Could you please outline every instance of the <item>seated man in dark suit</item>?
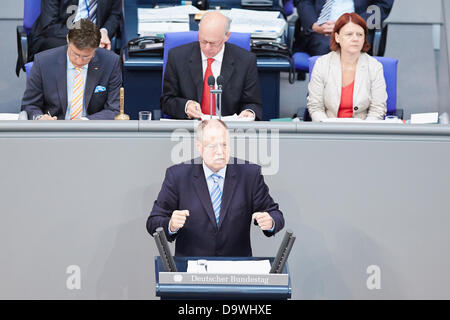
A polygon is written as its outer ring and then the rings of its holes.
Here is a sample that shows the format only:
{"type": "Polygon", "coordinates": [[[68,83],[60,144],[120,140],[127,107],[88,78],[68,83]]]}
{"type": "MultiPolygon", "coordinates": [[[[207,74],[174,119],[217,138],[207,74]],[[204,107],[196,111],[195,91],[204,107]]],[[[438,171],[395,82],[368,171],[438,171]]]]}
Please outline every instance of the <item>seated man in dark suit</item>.
{"type": "MultiPolygon", "coordinates": [[[[340,16],[344,13],[355,12],[367,22],[372,13],[367,11],[368,7],[375,5],[380,9],[380,23],[382,24],[389,14],[393,4],[393,0],[297,0],[297,6],[298,18],[296,26],[295,35],[294,51],[301,51],[306,52],[312,56],[326,54],[330,52],[330,36],[333,31],[335,23],[340,16]]],[[[367,24],[370,30],[368,42],[371,43],[373,36],[373,29],[369,23],[367,24]]]]}
{"type": "Polygon", "coordinates": [[[200,123],[197,130],[196,145],[203,159],[194,159],[188,164],[184,163],[173,166],[167,169],[165,178],[160,192],[147,221],[147,230],[152,235],[159,226],[163,228],[169,241],[176,240],[175,252],[176,256],[252,256],[250,240],[250,227],[253,219],[267,237],[272,236],[284,227],[284,219],[282,213],[269,194],[269,190],[262,175],[260,166],[232,158],[230,160],[230,143],[229,134],[226,126],[221,120],[205,120],[200,123]]]}
{"type": "Polygon", "coordinates": [[[79,28],[71,29],[67,37],[68,45],[48,50],[37,54],[28,78],[21,109],[27,111],[29,119],[34,119],[38,116],[40,120],[78,120],[82,119],[87,120],[113,120],[115,115],[119,113],[119,93],[122,81],[120,62],[119,56],[112,52],[98,47],[101,35],[97,26],[87,19],[81,19],[79,28]]]}
{"type": "MultiPolygon", "coordinates": [[[[260,91],[255,55],[239,47],[226,42],[230,35],[229,31],[231,20],[218,12],[209,12],[203,16],[199,26],[199,41],[180,46],[170,50],[164,76],[163,91],[161,98],[161,108],[164,113],[176,119],[187,119],[200,118],[204,114],[210,114],[210,88],[207,83],[208,77],[212,75],[216,78],[221,75],[224,79],[221,116],[237,114],[241,117],[247,117],[261,119],[262,115],[260,91]]],[[[213,106],[213,115],[217,114],[213,106]]]]}
{"type": "Polygon", "coordinates": [[[121,0],[43,0],[40,15],[33,25],[30,35],[29,57],[28,61],[32,61],[36,53],[66,44],[66,38],[69,28],[73,27],[73,22],[78,21],[82,18],[88,19],[94,22],[100,29],[102,37],[101,36],[100,46],[109,50],[111,47],[110,39],[118,32],[121,19],[121,0]]]}

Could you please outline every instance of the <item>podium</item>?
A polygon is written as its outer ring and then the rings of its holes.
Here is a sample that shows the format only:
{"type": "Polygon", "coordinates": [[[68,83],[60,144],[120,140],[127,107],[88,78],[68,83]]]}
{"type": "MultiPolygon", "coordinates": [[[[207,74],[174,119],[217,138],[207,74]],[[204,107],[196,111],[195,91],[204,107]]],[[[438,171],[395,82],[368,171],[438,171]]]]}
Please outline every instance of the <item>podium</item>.
{"type": "Polygon", "coordinates": [[[239,300],[243,299],[256,300],[285,300],[291,298],[291,284],[287,262],[285,265],[282,272],[277,274],[272,273],[264,274],[226,274],[204,273],[186,273],[188,260],[197,260],[201,259],[212,260],[236,261],[243,260],[269,260],[272,265],[274,258],[260,257],[173,257],[178,272],[164,272],[163,261],[158,255],[155,259],[155,279],[156,295],[163,300],[168,299],[180,299],[187,300],[191,299],[224,300],[239,300]]]}

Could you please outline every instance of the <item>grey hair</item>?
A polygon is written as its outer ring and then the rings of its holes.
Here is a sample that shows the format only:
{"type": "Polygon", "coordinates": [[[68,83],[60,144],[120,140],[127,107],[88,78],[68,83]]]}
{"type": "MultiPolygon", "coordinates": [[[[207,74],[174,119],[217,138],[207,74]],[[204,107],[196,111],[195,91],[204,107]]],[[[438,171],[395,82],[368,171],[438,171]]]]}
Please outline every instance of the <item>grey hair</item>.
{"type": "MultiPolygon", "coordinates": [[[[226,19],[225,30],[225,35],[227,35],[230,31],[232,20],[231,18],[227,16],[222,14],[226,19]]],[[[201,24],[203,20],[209,13],[213,12],[215,11],[207,11],[202,17],[199,23],[199,25],[201,24]]]]}
{"type": "Polygon", "coordinates": [[[203,138],[203,133],[205,129],[210,123],[212,121],[213,126],[216,122],[222,126],[228,131],[228,128],[226,124],[222,120],[216,119],[214,120],[204,120],[199,123],[196,129],[195,133],[195,137],[197,141],[202,142],[203,138]]]}

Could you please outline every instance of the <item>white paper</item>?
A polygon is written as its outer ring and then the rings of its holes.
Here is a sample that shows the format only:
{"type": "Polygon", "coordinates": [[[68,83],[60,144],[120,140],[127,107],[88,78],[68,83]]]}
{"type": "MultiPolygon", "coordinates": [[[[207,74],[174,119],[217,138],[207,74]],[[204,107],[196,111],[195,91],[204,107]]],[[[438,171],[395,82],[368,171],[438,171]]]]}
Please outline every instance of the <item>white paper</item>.
{"type": "Polygon", "coordinates": [[[411,114],[410,124],[419,124],[434,123],[438,123],[439,116],[438,112],[432,112],[430,113],[423,113],[411,114]]]}
{"type": "Polygon", "coordinates": [[[230,30],[232,32],[250,33],[252,38],[266,38],[275,39],[282,36],[286,29],[287,24],[284,18],[279,18],[279,11],[263,11],[240,9],[232,8],[226,15],[232,19],[230,30]]]}
{"type": "Polygon", "coordinates": [[[189,260],[188,263],[187,273],[202,273],[225,274],[269,274],[271,267],[269,260],[252,260],[236,261],[214,260],[189,260]]]}
{"type": "Polygon", "coordinates": [[[181,6],[176,6],[164,8],[138,8],[138,19],[139,23],[152,22],[189,22],[189,14],[195,14],[201,11],[195,7],[191,5],[183,5],[181,6]]]}
{"type": "MultiPolygon", "coordinates": [[[[230,116],[223,116],[222,115],[221,120],[225,122],[228,121],[252,121],[255,119],[246,117],[239,117],[236,113],[230,116]]],[[[212,116],[208,115],[203,115],[202,118],[202,120],[210,120],[212,116]]],[[[212,119],[219,119],[219,116],[215,115],[215,117],[213,114],[212,119]]]]}
{"type": "Polygon", "coordinates": [[[13,113],[0,113],[0,120],[18,120],[19,118],[19,114],[13,113]]]}

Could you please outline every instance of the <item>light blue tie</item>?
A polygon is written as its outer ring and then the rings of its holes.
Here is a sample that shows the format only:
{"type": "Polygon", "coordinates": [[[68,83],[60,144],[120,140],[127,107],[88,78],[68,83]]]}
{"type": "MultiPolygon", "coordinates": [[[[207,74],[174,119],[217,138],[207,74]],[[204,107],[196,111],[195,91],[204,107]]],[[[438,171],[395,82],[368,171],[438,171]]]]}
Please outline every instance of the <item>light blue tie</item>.
{"type": "Polygon", "coordinates": [[[219,181],[222,177],[214,173],[210,176],[212,178],[214,183],[210,194],[212,205],[214,212],[216,220],[217,226],[219,223],[219,217],[220,213],[221,203],[222,192],[220,188],[219,181]]]}
{"type": "Polygon", "coordinates": [[[324,23],[329,20],[331,13],[332,8],[335,1],[336,0],[327,0],[322,9],[318,19],[317,22],[318,25],[322,25],[324,23]]]}
{"type": "Polygon", "coordinates": [[[90,0],[89,7],[89,15],[88,19],[92,21],[94,23],[96,23],[97,17],[97,0],[90,0]]]}

